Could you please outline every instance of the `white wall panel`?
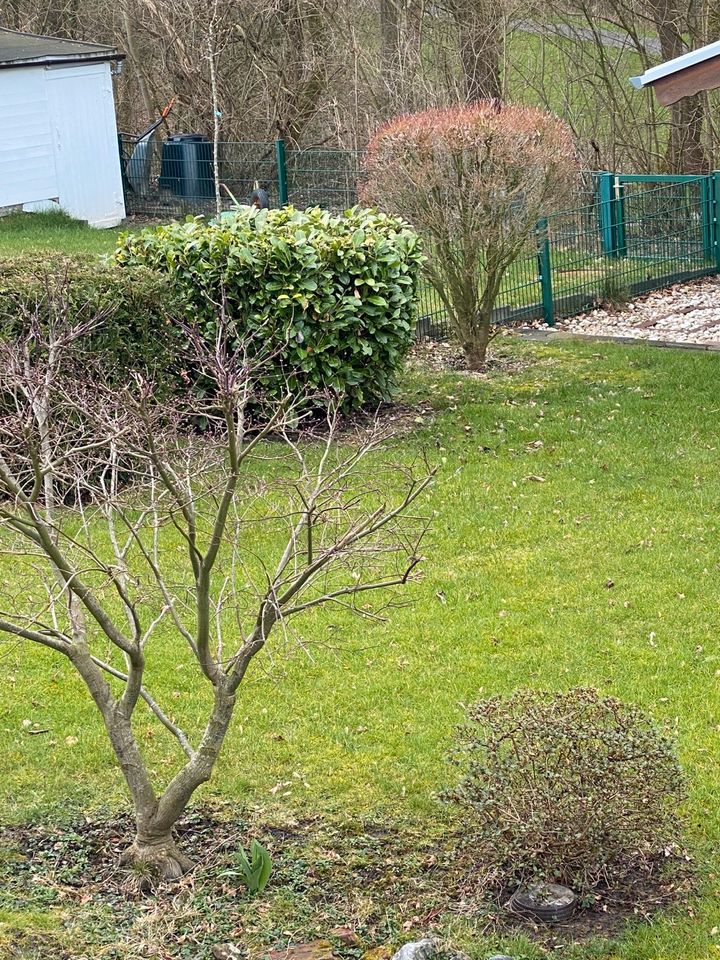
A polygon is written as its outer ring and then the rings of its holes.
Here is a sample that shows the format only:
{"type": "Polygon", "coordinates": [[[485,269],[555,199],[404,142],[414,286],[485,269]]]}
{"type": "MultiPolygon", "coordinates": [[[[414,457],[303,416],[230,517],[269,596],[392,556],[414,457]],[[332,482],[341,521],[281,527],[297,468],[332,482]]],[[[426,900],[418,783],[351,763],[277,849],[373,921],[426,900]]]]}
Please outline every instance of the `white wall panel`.
{"type": "Polygon", "coordinates": [[[0,207],[55,198],[59,195],[48,110],[48,102],[44,67],[27,67],[20,69],[0,69],[0,207]]]}
{"type": "Polygon", "coordinates": [[[48,68],[45,72],[50,121],[60,204],[71,215],[97,226],[109,227],[118,224],[125,216],[110,63],[101,63],[57,68],[48,68]]]}

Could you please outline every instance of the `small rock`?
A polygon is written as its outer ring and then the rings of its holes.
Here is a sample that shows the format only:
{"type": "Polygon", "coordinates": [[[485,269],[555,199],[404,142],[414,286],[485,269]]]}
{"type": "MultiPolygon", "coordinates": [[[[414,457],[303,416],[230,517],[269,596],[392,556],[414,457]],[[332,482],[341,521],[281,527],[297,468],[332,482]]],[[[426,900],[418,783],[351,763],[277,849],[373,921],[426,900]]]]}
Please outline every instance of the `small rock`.
{"type": "Polygon", "coordinates": [[[318,940],[296,945],[291,945],[285,948],[268,952],[265,956],[270,960],[333,960],[334,956],[332,943],[327,940],[318,940]]]}
{"type": "Polygon", "coordinates": [[[392,960],[430,960],[433,956],[436,950],[434,941],[429,939],[422,939],[422,940],[405,944],[392,958],[392,960]]]}
{"type": "Polygon", "coordinates": [[[330,931],[329,936],[348,946],[356,946],[361,942],[356,932],[349,927],[345,926],[339,926],[330,931]]]}
{"type": "Polygon", "coordinates": [[[487,959],[490,960],[513,960],[515,959],[507,955],[494,955],[491,957],[487,959]]]}
{"type": "Polygon", "coordinates": [[[211,952],[213,960],[237,960],[237,958],[243,957],[242,951],[231,943],[213,945],[211,952]]]}

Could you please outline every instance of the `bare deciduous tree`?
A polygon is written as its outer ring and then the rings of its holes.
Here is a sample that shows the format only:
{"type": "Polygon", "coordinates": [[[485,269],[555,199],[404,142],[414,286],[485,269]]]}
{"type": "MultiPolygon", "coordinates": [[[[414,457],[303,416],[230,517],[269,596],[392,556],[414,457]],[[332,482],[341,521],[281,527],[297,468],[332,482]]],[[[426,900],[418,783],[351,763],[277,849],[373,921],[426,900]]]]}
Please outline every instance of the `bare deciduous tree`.
{"type": "Polygon", "coordinates": [[[426,465],[384,464],[388,438],[378,423],[353,439],[338,444],[339,415],[331,403],[321,430],[304,421],[306,408],[289,395],[279,404],[264,401],[261,386],[264,360],[207,348],[190,331],[194,361],[214,387],[212,404],[191,400],[171,406],[157,402],[151,384],[141,379],[121,391],[106,390],[71,359],[94,324],[72,327],[60,313],[48,327],[29,317],[27,337],[2,345],[0,361],[0,523],[2,554],[13,556],[21,589],[3,595],[0,630],[10,638],[31,642],[66,658],[82,678],[100,714],[135,808],[136,836],[124,858],[157,877],[176,878],[192,866],[173,838],[173,827],[198,787],[210,778],[228,732],[243,681],[252,662],[273,636],[290,637],[292,618],[319,605],[334,604],[371,618],[379,614],[367,599],[415,578],[426,521],[412,510],[432,479],[426,465]],[[153,688],[161,663],[191,657],[197,685],[211,693],[211,707],[200,729],[186,732],[153,688]],[[161,792],[157,788],[136,733],[139,707],[148,709],[174,740],[185,761],[161,792]],[[201,414],[208,426],[203,435],[191,431],[187,424],[201,414]]]}
{"type": "Polygon", "coordinates": [[[639,93],[629,86],[628,77],[661,61],[673,58],[716,38],[712,32],[712,4],[707,0],[691,0],[685,3],[667,0],[550,0],[545,4],[545,22],[537,25],[542,35],[540,58],[522,69],[528,87],[534,90],[544,104],[558,110],[562,98],[562,112],[582,145],[588,166],[607,169],[628,169],[639,172],[703,172],[709,169],[717,138],[711,103],[718,98],[712,93],[685,98],[668,109],[658,106],[649,92],[639,93]],[[558,70],[567,82],[558,84],[558,70]]]}

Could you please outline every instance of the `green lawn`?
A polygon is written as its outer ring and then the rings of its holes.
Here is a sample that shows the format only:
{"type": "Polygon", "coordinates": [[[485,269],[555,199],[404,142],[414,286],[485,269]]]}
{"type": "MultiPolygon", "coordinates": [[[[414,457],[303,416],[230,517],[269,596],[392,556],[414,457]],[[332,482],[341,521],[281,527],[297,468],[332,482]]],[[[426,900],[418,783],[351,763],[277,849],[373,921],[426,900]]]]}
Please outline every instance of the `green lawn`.
{"type": "Polygon", "coordinates": [[[28,214],[19,213],[0,218],[0,257],[8,257],[36,251],[61,251],[66,254],[87,253],[111,253],[116,245],[119,229],[95,229],[60,212],[28,214]]]}
{"type": "MultiPolygon", "coordinates": [[[[216,777],[202,796],[232,805],[232,812],[265,821],[320,818],[326,827],[381,818],[392,834],[442,836],[449,818],[434,796],[453,776],[443,760],[465,702],[525,685],[556,689],[583,683],[638,703],[675,730],[691,786],[689,841],[702,877],[691,913],[681,910],[630,929],[617,943],[566,950],[561,957],[613,957],[619,960],[706,960],[720,948],[719,678],[718,617],[719,585],[718,357],[712,354],[565,342],[547,347],[513,341],[508,350],[520,361],[520,369],[479,380],[460,375],[408,374],[401,399],[419,409],[413,431],[400,443],[403,458],[426,446],[443,467],[427,504],[435,515],[423,583],[411,589],[413,605],[393,611],[389,623],[372,625],[330,611],[308,616],[300,626],[310,652],[295,646],[256,660],[216,777]]],[[[0,706],[0,746],[5,762],[0,788],[0,814],[7,823],[98,815],[124,807],[124,792],[95,712],[72,672],[50,654],[6,642],[3,653],[4,683],[0,706]],[[24,719],[50,732],[30,737],[24,719]]],[[[12,844],[5,856],[6,891],[0,894],[0,946],[18,941],[20,928],[72,944],[70,956],[99,960],[111,913],[71,905],[52,884],[11,881],[12,844]]],[[[319,906],[300,896],[298,876],[311,875],[311,864],[300,858],[292,878],[283,873],[257,907],[233,900],[226,908],[242,919],[243,939],[256,944],[284,943],[323,933],[319,906]]],[[[172,699],[178,718],[192,724],[204,705],[189,667],[176,664],[170,632],[156,640],[164,658],[150,669],[149,688],[172,699]]],[[[500,944],[520,959],[541,955],[525,942],[486,940],[469,917],[445,916],[438,928],[475,960],[482,960],[500,944]]],[[[143,924],[148,908],[130,905],[117,914],[117,958],[145,958],[143,924]]],[[[137,727],[159,774],[172,766],[172,748],[158,727],[142,715],[137,727]]],[[[202,909],[198,891],[188,901],[162,910],[183,912],[182,930],[192,929],[202,909]]],[[[388,925],[397,941],[424,932],[422,903],[406,929],[388,925]]],[[[0,577],[7,586],[16,580],[17,569],[6,559],[0,577]]],[[[206,957],[189,949],[171,957],[206,957]]]]}

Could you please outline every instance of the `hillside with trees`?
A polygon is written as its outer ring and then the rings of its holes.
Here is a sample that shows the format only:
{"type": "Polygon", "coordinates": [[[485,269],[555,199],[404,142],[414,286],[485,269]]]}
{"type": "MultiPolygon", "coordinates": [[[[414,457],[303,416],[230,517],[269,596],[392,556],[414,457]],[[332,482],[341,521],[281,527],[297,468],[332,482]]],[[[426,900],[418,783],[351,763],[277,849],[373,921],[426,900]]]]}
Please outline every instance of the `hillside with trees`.
{"type": "Polygon", "coordinates": [[[335,146],[362,150],[378,123],[399,113],[494,97],[557,111],[575,132],[586,167],[651,171],[702,171],[718,165],[718,132],[711,94],[685,99],[669,110],[657,106],[649,95],[635,92],[628,83],[629,76],[719,37],[720,8],[710,0],[422,0],[273,0],[260,4],[249,0],[1,0],[0,25],[20,30],[114,43],[128,55],[116,87],[121,129],[139,131],[175,95],[178,99],[172,119],[172,130],[212,133],[214,115],[211,74],[215,73],[221,140],[267,141],[280,136],[291,146],[335,146]]]}

